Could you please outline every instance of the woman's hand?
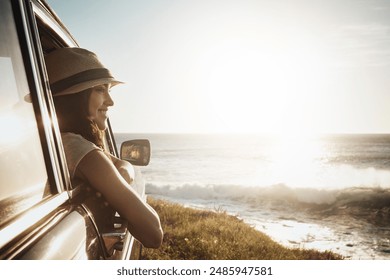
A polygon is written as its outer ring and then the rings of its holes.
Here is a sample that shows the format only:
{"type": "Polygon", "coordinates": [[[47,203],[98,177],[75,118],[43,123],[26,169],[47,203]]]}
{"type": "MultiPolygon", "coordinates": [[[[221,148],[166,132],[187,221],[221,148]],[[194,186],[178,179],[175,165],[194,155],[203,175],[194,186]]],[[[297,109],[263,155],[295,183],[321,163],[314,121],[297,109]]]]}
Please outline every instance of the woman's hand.
{"type": "Polygon", "coordinates": [[[120,159],[108,153],[105,154],[111,159],[111,160],[116,168],[120,174],[125,180],[128,184],[131,184],[133,181],[135,177],[135,172],[133,166],[128,162],[120,159]]]}
{"type": "Polygon", "coordinates": [[[115,166],[121,175],[126,181],[130,185],[133,181],[135,177],[135,172],[133,166],[128,162],[123,160],[117,159],[114,163],[115,166]]]}
{"type": "Polygon", "coordinates": [[[135,177],[135,172],[133,167],[130,163],[126,161],[120,160],[116,166],[119,172],[126,181],[130,185],[133,181],[135,177]]]}

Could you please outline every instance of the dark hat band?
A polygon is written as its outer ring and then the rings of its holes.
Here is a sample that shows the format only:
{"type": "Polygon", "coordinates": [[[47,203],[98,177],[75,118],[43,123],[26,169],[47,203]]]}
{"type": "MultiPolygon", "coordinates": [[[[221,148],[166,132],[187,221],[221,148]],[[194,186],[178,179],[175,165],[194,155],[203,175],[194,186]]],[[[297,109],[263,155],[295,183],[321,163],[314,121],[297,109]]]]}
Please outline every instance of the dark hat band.
{"type": "Polygon", "coordinates": [[[90,81],[98,79],[108,78],[112,78],[113,80],[113,77],[109,70],[105,68],[99,68],[95,69],[92,69],[81,72],[51,84],[51,88],[52,94],[55,94],[65,90],[70,87],[81,83],[90,81]]]}

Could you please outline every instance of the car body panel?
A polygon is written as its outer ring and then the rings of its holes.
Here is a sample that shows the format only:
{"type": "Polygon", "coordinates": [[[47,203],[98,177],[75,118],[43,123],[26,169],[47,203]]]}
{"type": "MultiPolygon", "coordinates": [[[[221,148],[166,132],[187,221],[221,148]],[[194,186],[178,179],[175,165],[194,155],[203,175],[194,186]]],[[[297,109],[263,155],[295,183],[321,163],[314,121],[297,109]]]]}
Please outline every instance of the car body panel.
{"type": "MultiPolygon", "coordinates": [[[[1,13],[0,26],[4,20],[13,31],[0,30],[0,40],[6,44],[5,49],[0,42],[0,71],[18,67],[24,77],[26,86],[21,91],[19,76],[15,74],[15,102],[11,101],[12,109],[5,109],[0,105],[0,118],[5,114],[14,115],[14,104],[22,103],[22,107],[33,108],[29,121],[33,123],[37,149],[36,156],[30,158],[28,152],[14,152],[19,149],[28,151],[33,143],[29,137],[15,143],[15,150],[9,150],[14,144],[10,138],[5,147],[1,145],[7,140],[5,134],[0,139],[5,140],[0,142],[0,175],[12,171],[9,175],[10,179],[0,178],[0,259],[126,259],[139,257],[140,245],[127,231],[126,223],[99,194],[82,181],[71,181],[67,167],[66,160],[50,90],[44,60],[44,54],[58,47],[77,46],[79,45],[55,13],[43,0],[0,0],[1,13]],[[36,183],[32,184],[33,176],[18,180],[16,173],[35,166],[43,165],[42,175],[36,183]],[[8,43],[20,52],[21,62],[8,55],[8,43]],[[18,35],[10,43],[8,33],[18,35]],[[14,186],[16,181],[20,181],[20,190],[14,186]],[[33,185],[23,190],[26,182],[33,185]]],[[[145,184],[139,169],[135,167],[136,177],[132,185],[142,197],[145,197],[145,184]]],[[[118,156],[114,136],[109,122],[109,128],[106,132],[106,141],[112,155],[118,156]]],[[[8,89],[0,87],[0,98],[8,96],[8,89]]]]}

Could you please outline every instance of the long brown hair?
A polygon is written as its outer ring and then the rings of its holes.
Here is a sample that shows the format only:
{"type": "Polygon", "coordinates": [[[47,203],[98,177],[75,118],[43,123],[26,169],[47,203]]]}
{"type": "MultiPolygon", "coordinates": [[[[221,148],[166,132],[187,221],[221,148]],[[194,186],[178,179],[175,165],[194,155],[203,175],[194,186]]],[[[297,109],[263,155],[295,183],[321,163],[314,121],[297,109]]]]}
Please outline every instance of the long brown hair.
{"type": "Polygon", "coordinates": [[[54,97],[54,102],[60,130],[62,133],[69,132],[81,135],[81,136],[90,141],[99,147],[104,148],[104,132],[100,130],[95,122],[91,121],[88,117],[88,110],[89,100],[93,89],[88,89],[77,93],[54,97]]]}

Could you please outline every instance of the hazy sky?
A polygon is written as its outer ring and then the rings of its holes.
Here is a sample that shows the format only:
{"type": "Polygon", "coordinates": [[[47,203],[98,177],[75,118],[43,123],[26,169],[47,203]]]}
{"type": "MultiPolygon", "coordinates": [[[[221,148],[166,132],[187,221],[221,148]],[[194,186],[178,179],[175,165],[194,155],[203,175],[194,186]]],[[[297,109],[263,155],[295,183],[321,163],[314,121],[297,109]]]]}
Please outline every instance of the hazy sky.
{"type": "Polygon", "coordinates": [[[383,0],[117,0],[47,0],[75,36],[81,46],[96,52],[117,77],[127,83],[113,89],[112,94],[116,103],[110,114],[114,131],[121,132],[196,132],[312,133],[341,132],[390,133],[390,1],[383,0]]]}

